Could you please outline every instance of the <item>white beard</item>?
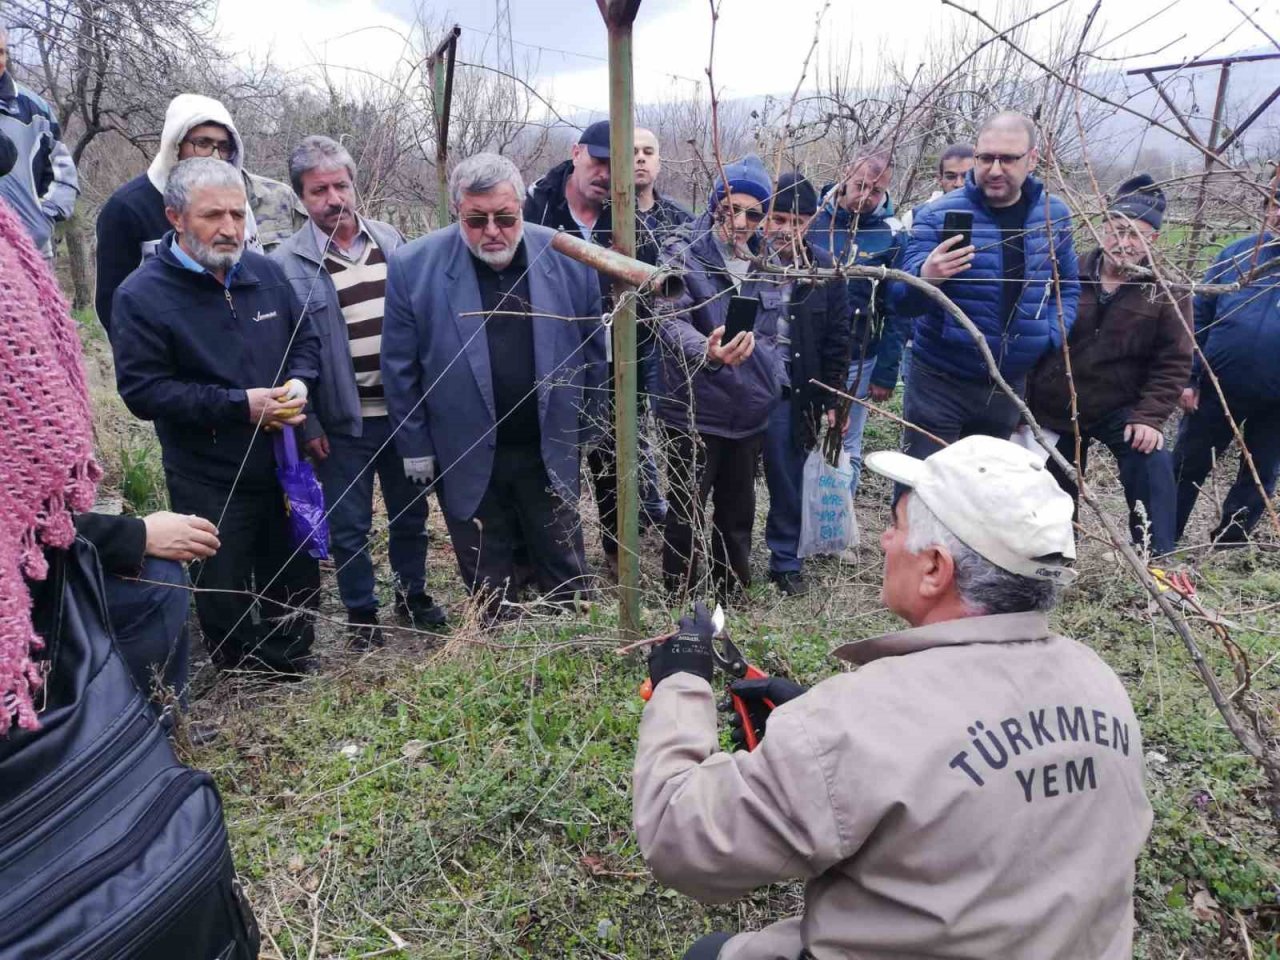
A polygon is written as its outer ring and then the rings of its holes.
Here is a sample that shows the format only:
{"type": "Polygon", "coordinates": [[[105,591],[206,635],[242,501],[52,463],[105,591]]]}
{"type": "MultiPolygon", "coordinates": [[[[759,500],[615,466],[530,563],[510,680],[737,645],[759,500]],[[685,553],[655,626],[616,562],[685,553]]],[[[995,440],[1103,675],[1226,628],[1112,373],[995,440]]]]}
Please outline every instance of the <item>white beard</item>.
{"type": "Polygon", "coordinates": [[[222,253],[217,251],[211,246],[207,246],[200,242],[194,235],[189,233],[185,237],[193,259],[211,273],[224,273],[230,270],[241,258],[244,249],[243,244],[233,253],[222,253]]]}
{"type": "Polygon", "coordinates": [[[517,225],[517,233],[513,243],[502,251],[485,251],[481,245],[483,241],[473,244],[468,242],[468,247],[471,253],[487,265],[497,270],[503,269],[510,265],[523,238],[524,225],[523,220],[517,225]]]}

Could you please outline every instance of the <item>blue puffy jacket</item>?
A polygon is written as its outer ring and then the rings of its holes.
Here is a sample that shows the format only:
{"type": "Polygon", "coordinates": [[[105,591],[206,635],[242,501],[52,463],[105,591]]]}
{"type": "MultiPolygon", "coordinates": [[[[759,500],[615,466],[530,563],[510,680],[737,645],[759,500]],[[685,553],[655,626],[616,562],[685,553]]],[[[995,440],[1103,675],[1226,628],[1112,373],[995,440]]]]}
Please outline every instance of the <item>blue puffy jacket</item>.
{"type": "MultiPolygon", "coordinates": [[[[1257,235],[1237,241],[1223,250],[1204,278],[1205,283],[1235,283],[1250,273],[1263,275],[1239,291],[1216,296],[1196,295],[1194,301],[1196,338],[1211,368],[1228,394],[1241,398],[1280,399],[1280,236],[1266,233],[1260,250],[1257,235]]],[[[1198,353],[1193,361],[1192,385],[1199,387],[1203,362],[1198,353]]]]}
{"type": "MultiPolygon", "coordinates": [[[[855,216],[834,201],[834,189],[809,226],[806,237],[809,243],[831,254],[836,263],[849,264],[849,249],[856,244],[857,254],[854,262],[860,266],[898,267],[905,249],[906,233],[894,215],[894,207],[889,197],[872,213],[855,216]]],[[[852,365],[868,357],[876,360],[871,383],[888,388],[896,387],[903,344],[909,331],[904,320],[900,319],[887,295],[888,284],[860,278],[847,281],[848,308],[850,312],[852,365]]]]}
{"type": "MultiPolygon", "coordinates": [[[[1029,202],[1024,236],[1025,284],[1012,320],[1006,325],[1001,315],[1003,256],[999,229],[971,170],[964,186],[922,207],[916,214],[902,269],[918,276],[928,254],[941,242],[943,221],[948,210],[966,211],[974,213],[973,240],[977,250],[969,270],[942,284],[941,288],[982,332],[1006,379],[1019,380],[1032,369],[1047,350],[1061,348],[1062,338],[1058,320],[1058,295],[1053,288],[1053,258],[1057,261],[1063,322],[1068,333],[1074,323],[1080,290],[1077,260],[1072,241],[1070,211],[1060,197],[1049,195],[1047,223],[1044,185],[1038,179],[1029,176],[1022,187],[1029,202]]],[[[892,284],[891,300],[899,314],[915,317],[913,357],[935,368],[964,380],[987,380],[988,368],[969,332],[925,295],[900,282],[892,284]]]]}

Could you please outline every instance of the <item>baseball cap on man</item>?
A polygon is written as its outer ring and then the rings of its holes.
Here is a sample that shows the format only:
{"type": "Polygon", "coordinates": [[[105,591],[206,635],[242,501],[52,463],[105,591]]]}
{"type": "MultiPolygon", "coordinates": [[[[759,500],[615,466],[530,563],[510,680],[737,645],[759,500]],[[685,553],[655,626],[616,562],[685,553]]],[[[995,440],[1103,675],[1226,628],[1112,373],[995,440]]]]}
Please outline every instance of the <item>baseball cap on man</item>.
{"type": "Polygon", "coordinates": [[[1075,559],[1072,498],[1063,491],[1037,456],[1009,440],[980,435],[965,437],[921,460],[896,451],[877,451],[867,456],[866,466],[908,487],[961,542],[1003,570],[1023,576],[1066,584],[1075,579],[1077,573],[1062,561],[1075,559]]]}
{"type": "Polygon", "coordinates": [[[604,120],[590,124],[581,134],[578,143],[587,147],[589,155],[594,158],[606,160],[610,159],[610,121],[604,120]]]}

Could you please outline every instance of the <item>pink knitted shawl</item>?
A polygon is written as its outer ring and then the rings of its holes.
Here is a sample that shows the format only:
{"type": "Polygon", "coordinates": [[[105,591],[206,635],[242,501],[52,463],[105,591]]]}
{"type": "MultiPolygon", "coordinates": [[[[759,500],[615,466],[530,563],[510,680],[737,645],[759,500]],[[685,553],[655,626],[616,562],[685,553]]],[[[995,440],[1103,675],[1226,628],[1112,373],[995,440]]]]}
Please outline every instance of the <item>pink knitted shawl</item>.
{"type": "Polygon", "coordinates": [[[100,469],[94,461],[89,401],[76,326],[46,262],[35,249],[18,217],[0,200],[0,444],[4,450],[0,457],[0,737],[8,733],[14,721],[29,730],[39,726],[33,696],[42,685],[42,675],[32,657],[43,645],[31,622],[32,601],[25,578],[41,581],[48,573],[43,547],[68,547],[75,535],[71,511],[86,511],[93,505],[100,469]]]}

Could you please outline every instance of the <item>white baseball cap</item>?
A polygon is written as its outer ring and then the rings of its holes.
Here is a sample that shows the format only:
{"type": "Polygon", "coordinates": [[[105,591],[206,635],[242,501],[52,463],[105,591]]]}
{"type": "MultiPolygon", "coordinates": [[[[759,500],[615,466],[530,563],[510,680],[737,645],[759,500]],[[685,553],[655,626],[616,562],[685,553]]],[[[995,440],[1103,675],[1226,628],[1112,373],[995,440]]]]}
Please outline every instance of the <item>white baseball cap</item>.
{"type": "Polygon", "coordinates": [[[866,457],[867,467],[908,487],[960,541],[986,559],[1005,570],[1023,576],[1066,584],[1074,580],[1077,573],[1060,560],[1076,558],[1073,525],[1074,501],[1063,491],[1040,459],[1025,448],[1004,439],[975,434],[959,440],[922,460],[894,451],[877,451],[866,457]]]}

